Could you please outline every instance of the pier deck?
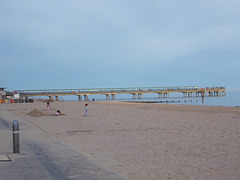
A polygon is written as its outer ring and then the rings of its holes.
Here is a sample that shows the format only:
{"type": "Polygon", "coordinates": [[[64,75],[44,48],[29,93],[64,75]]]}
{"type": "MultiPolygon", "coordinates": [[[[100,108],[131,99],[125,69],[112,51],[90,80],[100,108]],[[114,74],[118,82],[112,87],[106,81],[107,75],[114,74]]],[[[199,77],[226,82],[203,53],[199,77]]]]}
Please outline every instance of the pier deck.
{"type": "Polygon", "coordinates": [[[225,87],[200,88],[197,86],[175,86],[173,87],[145,87],[123,88],[106,88],[72,89],[57,89],[35,90],[17,90],[13,93],[19,94],[20,98],[26,98],[40,96],[48,96],[50,100],[51,100],[54,96],[57,101],[59,96],[74,95],[78,96],[78,100],[81,101],[83,96],[85,101],[86,100],[87,100],[89,95],[101,94],[106,96],[106,100],[111,100],[109,99],[115,100],[118,93],[119,94],[131,94],[133,95],[133,99],[141,99],[143,98],[143,94],[150,93],[157,93],[159,98],[168,98],[171,92],[172,93],[182,93],[184,98],[185,97],[191,97],[218,96],[224,96],[226,95],[226,91],[225,87]]]}

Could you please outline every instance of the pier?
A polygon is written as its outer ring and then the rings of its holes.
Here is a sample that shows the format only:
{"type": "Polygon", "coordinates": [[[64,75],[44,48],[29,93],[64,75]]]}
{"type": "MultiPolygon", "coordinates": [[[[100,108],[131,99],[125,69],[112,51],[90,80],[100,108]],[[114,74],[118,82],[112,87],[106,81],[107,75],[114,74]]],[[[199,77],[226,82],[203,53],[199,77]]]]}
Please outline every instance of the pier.
{"type": "Polygon", "coordinates": [[[158,98],[169,98],[171,93],[181,93],[183,97],[201,97],[222,96],[226,96],[226,88],[224,87],[199,88],[198,86],[176,86],[172,87],[144,87],[122,88],[100,88],[78,89],[57,89],[35,90],[15,90],[14,93],[19,95],[20,98],[25,98],[41,96],[48,96],[49,100],[53,100],[53,96],[57,102],[59,100],[59,96],[75,95],[77,96],[79,101],[85,100],[83,101],[85,101],[89,100],[88,96],[90,95],[94,95],[98,94],[106,96],[106,100],[116,100],[118,94],[131,94],[133,99],[142,99],[144,94],[149,93],[156,93],[158,96],[158,98]]]}

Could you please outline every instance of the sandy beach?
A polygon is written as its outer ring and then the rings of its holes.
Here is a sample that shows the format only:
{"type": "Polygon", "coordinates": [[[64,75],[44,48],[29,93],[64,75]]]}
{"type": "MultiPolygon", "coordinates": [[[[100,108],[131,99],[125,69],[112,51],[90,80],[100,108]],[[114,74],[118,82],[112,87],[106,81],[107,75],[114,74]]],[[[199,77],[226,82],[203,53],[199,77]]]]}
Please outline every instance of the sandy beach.
{"type": "Polygon", "coordinates": [[[107,168],[132,180],[163,180],[172,179],[181,180],[185,179],[204,180],[235,180],[240,179],[240,107],[225,107],[182,105],[110,102],[104,102],[92,101],[88,102],[88,117],[84,117],[84,104],[87,102],[79,101],[51,102],[51,115],[47,116],[46,103],[41,102],[12,104],[1,104],[1,107],[36,126],[46,133],[73,147],[82,153],[92,158],[101,163],[107,168]],[[58,108],[64,114],[60,116],[53,116],[58,108]]]}

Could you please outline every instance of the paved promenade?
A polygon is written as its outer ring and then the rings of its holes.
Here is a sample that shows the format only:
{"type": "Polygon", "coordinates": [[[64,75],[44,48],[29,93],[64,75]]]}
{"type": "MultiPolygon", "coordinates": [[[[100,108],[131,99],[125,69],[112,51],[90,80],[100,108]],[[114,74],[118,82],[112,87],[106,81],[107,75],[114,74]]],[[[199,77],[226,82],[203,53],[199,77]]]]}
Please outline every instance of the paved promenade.
{"type": "Polygon", "coordinates": [[[40,180],[125,180],[127,179],[113,172],[106,170],[102,165],[91,158],[80,153],[71,147],[49,136],[36,127],[30,124],[7,111],[3,110],[0,105],[0,180],[8,179],[9,180],[26,180],[31,179],[40,180]],[[12,124],[13,120],[18,120],[20,129],[20,153],[13,153],[12,130],[12,124]]]}

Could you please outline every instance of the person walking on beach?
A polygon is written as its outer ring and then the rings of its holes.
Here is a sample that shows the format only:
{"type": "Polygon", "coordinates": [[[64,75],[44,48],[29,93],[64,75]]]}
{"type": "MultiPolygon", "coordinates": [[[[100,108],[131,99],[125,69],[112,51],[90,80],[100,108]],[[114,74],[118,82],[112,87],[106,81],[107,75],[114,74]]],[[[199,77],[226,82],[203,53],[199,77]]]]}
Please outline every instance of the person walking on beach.
{"type": "Polygon", "coordinates": [[[87,108],[88,104],[85,104],[85,117],[87,117],[88,107],[87,108]]]}
{"type": "Polygon", "coordinates": [[[47,102],[47,106],[46,111],[47,109],[47,114],[50,115],[50,111],[51,107],[50,109],[50,104],[51,103],[47,102]]]}

